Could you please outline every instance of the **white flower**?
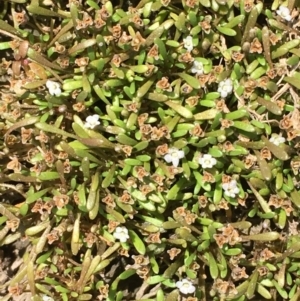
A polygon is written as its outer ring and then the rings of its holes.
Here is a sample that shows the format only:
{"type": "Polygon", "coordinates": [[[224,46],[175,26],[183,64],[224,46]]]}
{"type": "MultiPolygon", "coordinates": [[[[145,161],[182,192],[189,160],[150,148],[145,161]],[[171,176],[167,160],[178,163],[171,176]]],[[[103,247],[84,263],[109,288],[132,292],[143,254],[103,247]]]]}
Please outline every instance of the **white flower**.
{"type": "Polygon", "coordinates": [[[222,188],[224,189],[226,197],[227,196],[233,198],[238,194],[240,190],[239,189],[237,186],[237,184],[236,180],[232,180],[228,183],[226,183],[222,184],[222,188]]]}
{"type": "Polygon", "coordinates": [[[54,301],[54,299],[53,298],[46,295],[42,295],[42,300],[45,301],[54,301]]]}
{"type": "Polygon", "coordinates": [[[270,142],[278,146],[279,145],[282,143],[284,143],[286,140],[284,137],[276,135],[273,135],[269,140],[270,142]]]}
{"type": "Polygon", "coordinates": [[[169,151],[168,152],[164,157],[164,158],[167,163],[171,163],[172,161],[173,166],[176,167],[179,165],[179,160],[183,158],[184,156],[184,152],[181,150],[176,149],[178,148],[171,148],[167,150],[169,151]]]}
{"type": "Polygon", "coordinates": [[[279,8],[280,9],[276,11],[279,16],[283,19],[287,21],[291,21],[292,17],[290,14],[290,12],[289,8],[284,6],[280,6],[279,8]]]}
{"type": "Polygon", "coordinates": [[[56,96],[60,96],[61,92],[60,84],[56,82],[49,80],[47,80],[46,85],[46,86],[48,89],[50,94],[54,96],[54,95],[56,96]]]}
{"type": "Polygon", "coordinates": [[[202,75],[204,72],[203,66],[202,62],[196,61],[194,61],[191,70],[192,73],[196,73],[198,75],[202,75]]]}
{"type": "Polygon", "coordinates": [[[99,116],[95,114],[95,115],[88,116],[86,119],[86,124],[85,122],[84,127],[89,129],[93,129],[98,125],[100,124],[99,120],[99,116]]]}
{"type": "Polygon", "coordinates": [[[207,154],[203,155],[200,159],[199,157],[199,163],[202,167],[202,168],[206,169],[204,168],[212,168],[217,162],[218,161],[209,154],[207,154]]]}
{"type": "Polygon", "coordinates": [[[128,232],[127,228],[126,228],[122,226],[123,227],[118,227],[116,228],[114,233],[113,235],[115,238],[116,239],[120,240],[120,242],[125,243],[129,238],[128,232]]]}
{"type": "Polygon", "coordinates": [[[193,49],[193,45],[192,36],[187,36],[184,40],[183,38],[184,48],[186,48],[190,53],[193,49]]]}
{"type": "Polygon", "coordinates": [[[233,84],[231,79],[229,78],[225,80],[220,82],[218,87],[218,91],[220,94],[222,98],[226,98],[228,95],[232,93],[233,88],[233,84]]]}
{"type": "Polygon", "coordinates": [[[186,279],[182,279],[181,281],[177,281],[176,283],[176,287],[178,288],[181,293],[186,294],[191,294],[195,292],[195,286],[190,281],[186,279]]]}

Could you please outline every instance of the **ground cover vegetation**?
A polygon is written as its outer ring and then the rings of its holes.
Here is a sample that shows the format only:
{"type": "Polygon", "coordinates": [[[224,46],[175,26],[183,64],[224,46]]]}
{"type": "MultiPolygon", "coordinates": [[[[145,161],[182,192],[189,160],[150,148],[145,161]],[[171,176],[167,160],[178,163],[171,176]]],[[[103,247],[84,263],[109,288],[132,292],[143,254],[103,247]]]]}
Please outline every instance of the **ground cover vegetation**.
{"type": "Polygon", "coordinates": [[[0,132],[0,231],[1,261],[10,256],[17,243],[26,242],[19,270],[0,284],[2,300],[12,300],[29,291],[32,301],[103,300],[191,301],[202,300],[284,300],[297,301],[300,297],[299,179],[300,116],[299,111],[300,1],[214,0],[143,0],[139,1],[71,0],[5,0],[0,2],[0,132]]]}

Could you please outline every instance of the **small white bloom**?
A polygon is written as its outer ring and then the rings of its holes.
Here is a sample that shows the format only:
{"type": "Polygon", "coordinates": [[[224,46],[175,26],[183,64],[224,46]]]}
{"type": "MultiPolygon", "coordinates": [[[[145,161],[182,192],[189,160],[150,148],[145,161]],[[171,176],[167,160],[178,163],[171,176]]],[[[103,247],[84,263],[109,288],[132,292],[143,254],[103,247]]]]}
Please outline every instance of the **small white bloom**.
{"type": "Polygon", "coordinates": [[[98,125],[100,124],[99,120],[99,116],[96,114],[94,115],[88,116],[86,119],[86,124],[85,122],[84,127],[89,129],[93,129],[98,125]]]}
{"type": "Polygon", "coordinates": [[[49,80],[47,80],[46,85],[46,86],[48,89],[50,94],[54,96],[54,95],[56,96],[60,96],[61,92],[60,84],[56,82],[49,80]]]}
{"type": "Polygon", "coordinates": [[[233,84],[231,79],[229,78],[220,82],[218,87],[218,91],[220,94],[222,98],[226,98],[228,95],[232,93],[233,88],[233,84]]]}
{"type": "Polygon", "coordinates": [[[226,183],[222,184],[222,187],[225,192],[225,195],[229,197],[234,198],[240,191],[238,187],[237,188],[237,184],[236,180],[232,180],[228,183],[226,183]]]}
{"type": "Polygon", "coordinates": [[[46,295],[42,295],[42,300],[45,301],[54,301],[54,299],[53,298],[46,295]]]}
{"type": "Polygon", "coordinates": [[[193,49],[193,45],[192,36],[187,36],[184,40],[183,38],[184,48],[186,48],[190,53],[193,49]]]}
{"type": "Polygon", "coordinates": [[[196,73],[198,75],[202,75],[204,73],[203,64],[203,63],[198,61],[194,61],[191,70],[192,73],[196,73]]]}
{"type": "Polygon", "coordinates": [[[117,227],[115,230],[113,235],[115,239],[117,239],[121,241],[119,242],[125,243],[129,238],[128,232],[127,228],[126,228],[122,226],[123,227],[117,227]]]}
{"type": "Polygon", "coordinates": [[[284,137],[276,135],[273,135],[269,140],[270,142],[278,146],[282,143],[284,143],[286,140],[284,137]]]}
{"type": "Polygon", "coordinates": [[[290,12],[289,8],[284,6],[280,6],[279,8],[280,9],[276,11],[279,16],[283,19],[287,21],[291,21],[292,17],[290,13],[290,12]]]}
{"type": "Polygon", "coordinates": [[[168,152],[164,157],[164,158],[167,163],[171,163],[172,161],[173,166],[176,167],[179,165],[179,160],[183,158],[184,156],[184,152],[181,150],[176,149],[178,148],[171,148],[167,150],[169,151],[168,152]]]}
{"type": "Polygon", "coordinates": [[[178,288],[181,293],[186,294],[191,294],[195,292],[195,286],[190,281],[186,279],[182,279],[181,281],[177,281],[176,283],[176,287],[178,288]]]}
{"type": "Polygon", "coordinates": [[[218,161],[209,154],[207,154],[203,155],[200,159],[199,157],[199,163],[202,167],[202,168],[206,169],[204,168],[212,168],[217,162],[218,161]]]}

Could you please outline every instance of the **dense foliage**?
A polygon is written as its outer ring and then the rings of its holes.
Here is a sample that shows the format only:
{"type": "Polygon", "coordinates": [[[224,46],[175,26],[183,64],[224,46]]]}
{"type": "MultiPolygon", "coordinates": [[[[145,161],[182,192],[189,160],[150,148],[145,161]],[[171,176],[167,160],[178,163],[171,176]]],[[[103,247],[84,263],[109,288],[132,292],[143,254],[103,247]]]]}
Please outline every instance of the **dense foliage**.
{"type": "Polygon", "coordinates": [[[237,300],[298,300],[300,295],[299,185],[300,147],[299,95],[300,85],[300,35],[299,1],[213,0],[143,0],[139,2],[86,0],[5,0],[0,3],[1,98],[0,102],[1,162],[0,246],[10,245],[19,240],[28,240],[29,244],[23,257],[23,264],[16,275],[0,287],[6,291],[3,301],[29,290],[34,301],[65,300],[168,300],[237,300]]]}

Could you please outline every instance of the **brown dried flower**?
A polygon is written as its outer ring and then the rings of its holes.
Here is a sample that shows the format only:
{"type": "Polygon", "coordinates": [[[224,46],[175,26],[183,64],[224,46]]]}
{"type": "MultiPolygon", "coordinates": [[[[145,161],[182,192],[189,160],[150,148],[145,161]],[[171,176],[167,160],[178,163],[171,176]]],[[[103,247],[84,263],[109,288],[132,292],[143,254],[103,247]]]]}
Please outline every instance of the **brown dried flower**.
{"type": "Polygon", "coordinates": [[[57,195],[53,197],[53,201],[54,201],[56,207],[60,209],[62,208],[69,203],[69,197],[67,195],[61,194],[59,195],[57,195]]]}
{"type": "Polygon", "coordinates": [[[149,115],[147,114],[149,113],[142,113],[144,114],[140,114],[138,117],[138,123],[141,128],[142,124],[143,126],[146,120],[147,120],[149,115]]]}
{"type": "Polygon", "coordinates": [[[124,190],[122,195],[120,199],[121,202],[126,204],[130,204],[130,205],[134,204],[134,201],[131,196],[128,192],[127,190],[124,190]]]}
{"type": "Polygon", "coordinates": [[[142,37],[139,31],[137,31],[134,38],[133,38],[131,42],[131,46],[133,47],[133,50],[138,51],[139,51],[140,47],[144,44],[146,40],[142,37]]]}
{"type": "Polygon", "coordinates": [[[260,252],[259,256],[260,260],[265,261],[266,261],[271,258],[275,256],[276,255],[267,248],[266,248],[260,252]]]}
{"type": "Polygon", "coordinates": [[[267,147],[265,147],[261,149],[260,153],[262,157],[263,158],[269,160],[272,158],[272,155],[270,151],[267,147]]]}
{"type": "Polygon", "coordinates": [[[148,243],[152,243],[156,244],[157,243],[161,243],[160,236],[160,232],[156,232],[158,233],[153,233],[149,234],[149,236],[144,240],[148,243]]]}
{"type": "Polygon", "coordinates": [[[282,119],[281,119],[279,123],[279,127],[282,129],[289,129],[293,126],[293,122],[290,116],[291,115],[284,115],[282,119]]]}
{"type": "Polygon", "coordinates": [[[81,57],[76,59],[75,60],[75,64],[77,64],[77,66],[81,67],[85,67],[87,66],[89,62],[89,58],[87,57],[81,57]]]}
{"type": "Polygon", "coordinates": [[[111,194],[107,194],[107,196],[103,198],[102,199],[101,201],[107,205],[107,206],[111,208],[115,208],[116,205],[113,197],[111,194]]]}
{"type": "Polygon", "coordinates": [[[243,57],[244,59],[244,54],[240,53],[242,52],[236,51],[232,51],[231,58],[232,56],[232,58],[235,62],[239,62],[242,61],[243,57]]]}
{"type": "Polygon", "coordinates": [[[185,99],[185,102],[189,105],[187,106],[194,107],[198,104],[199,100],[199,97],[195,96],[190,96],[189,98],[185,99]]]}
{"type": "Polygon", "coordinates": [[[59,234],[57,230],[53,230],[48,234],[47,235],[48,243],[51,244],[54,242],[59,240],[59,234]]]}
{"type": "Polygon", "coordinates": [[[124,30],[120,38],[119,39],[118,43],[122,46],[123,45],[125,45],[129,43],[132,39],[133,38],[129,35],[127,35],[127,34],[124,30]]]}
{"type": "Polygon", "coordinates": [[[120,24],[116,24],[118,25],[113,26],[111,31],[113,36],[115,40],[117,40],[121,37],[122,33],[122,29],[120,24]]]}
{"type": "Polygon", "coordinates": [[[244,160],[243,161],[245,165],[245,168],[248,169],[252,167],[256,162],[257,160],[256,156],[249,154],[244,158],[244,160]]]}
{"type": "Polygon", "coordinates": [[[270,32],[269,37],[269,39],[270,41],[273,46],[277,44],[281,39],[282,38],[278,36],[280,35],[277,35],[272,32],[270,32]]]}
{"type": "Polygon", "coordinates": [[[41,129],[40,131],[40,135],[36,136],[35,139],[36,140],[38,140],[42,142],[43,143],[48,143],[49,139],[49,138],[41,129]]]}
{"type": "Polygon", "coordinates": [[[230,127],[234,124],[232,120],[222,119],[222,118],[220,119],[221,123],[221,129],[229,128],[230,127]]]}
{"type": "Polygon", "coordinates": [[[262,53],[263,50],[262,45],[258,39],[259,38],[253,38],[255,39],[251,42],[250,47],[250,51],[248,52],[253,53],[262,53]]]}
{"type": "Polygon", "coordinates": [[[163,156],[167,154],[168,152],[169,147],[168,146],[167,144],[162,144],[164,145],[159,145],[156,149],[156,154],[159,156],[163,156]]]}
{"type": "Polygon", "coordinates": [[[206,207],[208,203],[208,199],[207,196],[201,195],[202,196],[198,196],[198,201],[199,205],[201,208],[205,208],[206,207]]]}
{"type": "Polygon", "coordinates": [[[186,63],[190,63],[194,61],[194,59],[191,54],[190,52],[187,52],[182,54],[178,57],[178,61],[181,62],[186,63]]]}
{"type": "Polygon", "coordinates": [[[172,92],[172,88],[167,77],[161,77],[163,78],[156,83],[156,88],[169,92],[172,92]]]}
{"type": "Polygon", "coordinates": [[[209,34],[211,29],[211,23],[210,25],[211,20],[209,18],[205,18],[205,20],[201,22],[199,22],[199,25],[205,33],[205,34],[209,34]]]}
{"type": "Polygon", "coordinates": [[[162,5],[166,7],[170,4],[171,0],[160,0],[162,4],[162,5]]]}
{"type": "Polygon", "coordinates": [[[17,157],[15,155],[14,157],[10,157],[11,161],[6,165],[7,169],[12,170],[16,173],[20,173],[22,168],[22,166],[17,157]]]}
{"type": "Polygon", "coordinates": [[[90,232],[89,233],[85,233],[85,238],[82,240],[86,243],[88,248],[91,248],[93,245],[97,240],[97,238],[95,234],[90,232]]]}
{"type": "Polygon", "coordinates": [[[200,124],[196,123],[198,124],[195,124],[194,128],[192,128],[189,132],[191,136],[200,137],[204,137],[205,133],[201,127],[200,124]]]}
{"type": "Polygon", "coordinates": [[[246,272],[245,269],[245,267],[239,268],[241,267],[234,267],[232,270],[231,276],[234,281],[237,281],[244,278],[248,278],[249,277],[246,272]]]}
{"type": "Polygon", "coordinates": [[[20,223],[20,219],[15,218],[13,219],[7,220],[6,223],[7,227],[13,232],[15,232],[18,228],[20,223]]]}
{"type": "Polygon", "coordinates": [[[42,152],[42,155],[46,163],[49,167],[52,167],[53,163],[55,159],[55,157],[52,151],[50,150],[46,150],[48,151],[42,152]]]}
{"type": "Polygon", "coordinates": [[[115,66],[119,68],[122,62],[121,56],[117,54],[114,54],[113,59],[112,57],[111,63],[115,65],[115,66]]]}
{"type": "Polygon", "coordinates": [[[170,260],[174,260],[174,259],[177,255],[181,253],[181,249],[176,248],[172,248],[169,250],[167,250],[168,255],[169,253],[170,259],[170,260]]]}
{"type": "Polygon", "coordinates": [[[58,42],[55,42],[55,46],[54,50],[58,53],[61,54],[65,53],[66,49],[66,47],[58,42]]]}
{"type": "Polygon", "coordinates": [[[145,280],[148,278],[148,275],[150,271],[150,267],[146,266],[145,266],[138,268],[136,272],[139,277],[145,280]]]}
{"type": "Polygon", "coordinates": [[[149,264],[150,262],[150,261],[148,256],[138,255],[133,255],[131,256],[134,261],[134,265],[141,266],[145,266],[149,264]]]}
{"type": "Polygon", "coordinates": [[[143,181],[144,177],[148,176],[149,174],[148,170],[147,172],[146,169],[142,166],[136,166],[134,169],[136,173],[139,180],[142,181],[143,181]]]}

